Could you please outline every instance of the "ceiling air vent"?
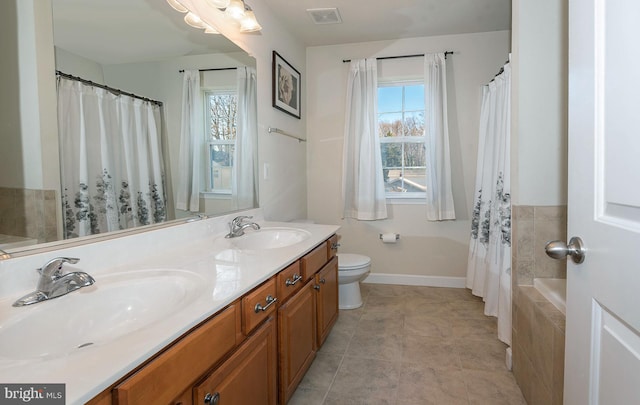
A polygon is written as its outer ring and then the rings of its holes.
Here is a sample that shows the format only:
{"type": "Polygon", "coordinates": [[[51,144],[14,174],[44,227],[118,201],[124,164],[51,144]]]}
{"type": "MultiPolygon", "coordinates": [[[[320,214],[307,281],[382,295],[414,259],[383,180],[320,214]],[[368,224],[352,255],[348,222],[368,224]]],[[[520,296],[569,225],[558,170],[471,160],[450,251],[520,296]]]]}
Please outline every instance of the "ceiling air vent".
{"type": "Polygon", "coordinates": [[[306,10],[316,25],[317,24],[334,24],[343,23],[337,8],[316,8],[314,9],[308,9],[306,10]]]}

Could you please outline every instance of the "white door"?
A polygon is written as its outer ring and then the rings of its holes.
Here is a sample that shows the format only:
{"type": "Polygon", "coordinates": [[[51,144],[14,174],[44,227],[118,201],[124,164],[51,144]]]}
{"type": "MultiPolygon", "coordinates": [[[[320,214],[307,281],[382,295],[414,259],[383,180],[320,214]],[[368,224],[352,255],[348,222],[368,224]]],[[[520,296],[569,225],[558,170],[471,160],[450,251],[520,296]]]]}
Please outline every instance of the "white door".
{"type": "Polygon", "coordinates": [[[586,247],[585,263],[579,264],[568,261],[567,321],[566,326],[565,403],[578,405],[591,404],[614,405],[621,404],[640,404],[640,76],[640,0],[569,0],[569,174],[568,235],[582,237],[586,247]]]}

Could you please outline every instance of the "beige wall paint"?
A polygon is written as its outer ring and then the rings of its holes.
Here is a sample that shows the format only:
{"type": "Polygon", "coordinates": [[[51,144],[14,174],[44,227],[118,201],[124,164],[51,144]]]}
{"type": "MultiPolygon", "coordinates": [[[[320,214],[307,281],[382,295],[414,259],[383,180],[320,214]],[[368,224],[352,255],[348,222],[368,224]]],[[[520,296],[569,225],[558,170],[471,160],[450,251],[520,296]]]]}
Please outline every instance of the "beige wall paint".
{"type": "Polygon", "coordinates": [[[482,86],[490,80],[507,59],[510,46],[510,31],[444,36],[361,43],[336,46],[312,47],[307,49],[307,130],[309,142],[308,149],[308,217],[318,222],[341,225],[341,251],[365,254],[372,258],[372,273],[380,273],[461,277],[465,277],[470,226],[470,214],[474,192],[478,129],[482,86]],[[458,220],[436,223],[427,221],[423,205],[389,205],[389,220],[365,222],[341,219],[341,176],[344,118],[348,64],[341,63],[343,59],[437,52],[447,50],[455,51],[447,60],[449,121],[454,197],[458,220]],[[401,240],[396,244],[381,244],[379,233],[399,232],[401,240]]]}

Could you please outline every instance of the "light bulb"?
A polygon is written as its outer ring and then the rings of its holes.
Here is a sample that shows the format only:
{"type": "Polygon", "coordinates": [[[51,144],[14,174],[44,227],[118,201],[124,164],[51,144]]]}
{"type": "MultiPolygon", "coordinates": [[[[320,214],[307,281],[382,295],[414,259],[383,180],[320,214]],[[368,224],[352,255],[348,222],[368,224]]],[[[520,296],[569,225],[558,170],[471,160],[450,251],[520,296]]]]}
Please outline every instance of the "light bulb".
{"type": "Polygon", "coordinates": [[[251,32],[260,31],[262,28],[258,22],[253,11],[251,10],[245,10],[245,16],[241,19],[240,32],[251,32]]]}
{"type": "Polygon", "coordinates": [[[231,0],[209,0],[210,3],[215,7],[221,9],[227,8],[231,0]]]}
{"type": "Polygon", "coordinates": [[[207,29],[207,24],[202,21],[199,16],[190,12],[189,12],[184,16],[184,21],[189,25],[195,28],[203,29],[207,29]]]}
{"type": "Polygon", "coordinates": [[[243,1],[239,0],[231,0],[225,11],[226,15],[234,19],[239,20],[245,15],[245,9],[243,1]]]}
{"type": "Polygon", "coordinates": [[[168,4],[177,11],[183,13],[189,12],[188,11],[188,9],[181,4],[178,0],[167,0],[168,4]]]}

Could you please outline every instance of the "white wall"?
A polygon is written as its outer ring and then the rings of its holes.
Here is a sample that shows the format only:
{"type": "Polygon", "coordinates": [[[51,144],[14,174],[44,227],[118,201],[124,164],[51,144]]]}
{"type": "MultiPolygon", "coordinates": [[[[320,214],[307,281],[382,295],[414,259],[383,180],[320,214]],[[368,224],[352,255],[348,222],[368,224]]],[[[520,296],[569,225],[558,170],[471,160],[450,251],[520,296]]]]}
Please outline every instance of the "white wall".
{"type": "Polygon", "coordinates": [[[513,0],[512,11],[513,36],[512,117],[512,204],[517,205],[550,206],[567,204],[567,132],[568,96],[567,81],[568,69],[567,0],[549,0],[531,1],[513,0]]]}
{"type": "Polygon", "coordinates": [[[487,83],[507,60],[510,47],[510,31],[431,37],[307,48],[307,131],[309,142],[308,149],[308,216],[318,222],[341,225],[341,251],[365,254],[372,258],[372,273],[381,273],[461,277],[465,275],[470,231],[470,215],[474,191],[478,130],[482,85],[487,83]],[[456,52],[447,58],[448,100],[454,200],[458,220],[438,223],[427,221],[424,205],[389,205],[389,220],[367,222],[341,219],[341,177],[344,118],[348,64],[343,63],[342,59],[401,55],[445,51],[450,50],[456,52]],[[378,234],[385,232],[395,232],[401,235],[400,242],[394,245],[382,244],[378,234]]]}

